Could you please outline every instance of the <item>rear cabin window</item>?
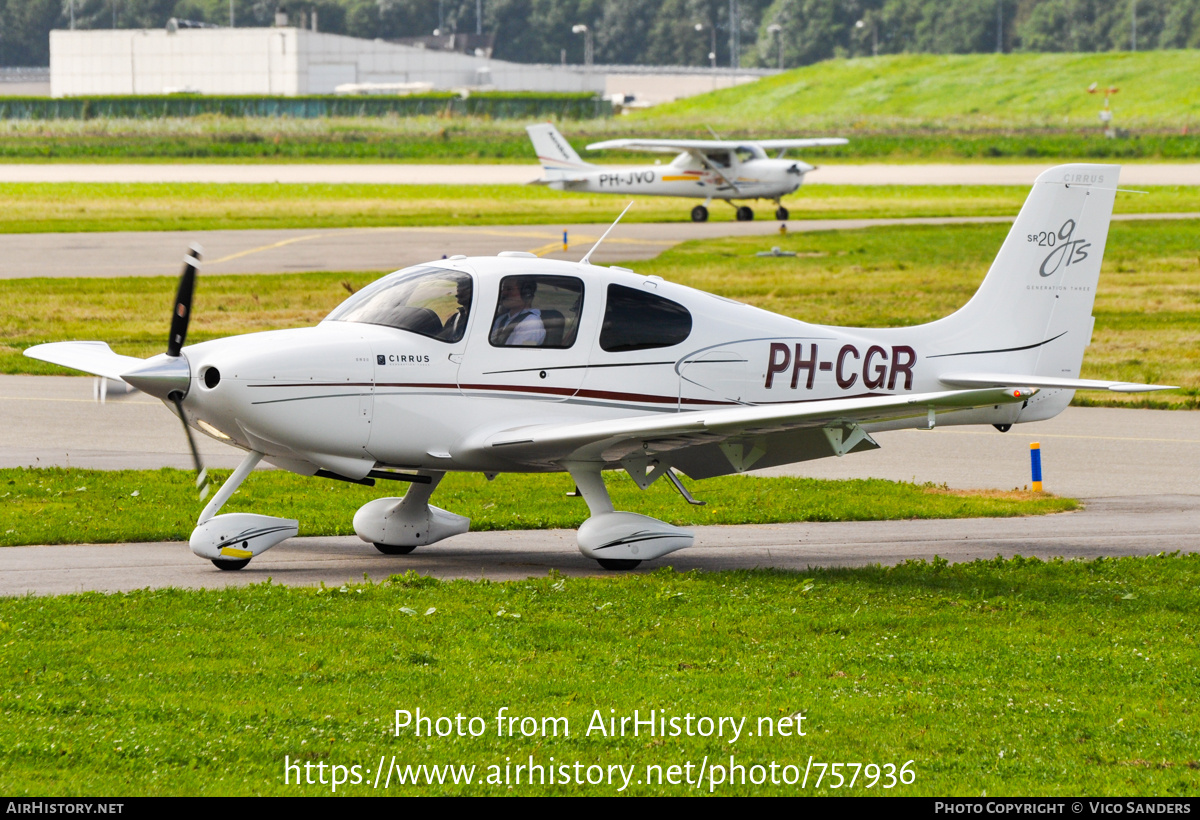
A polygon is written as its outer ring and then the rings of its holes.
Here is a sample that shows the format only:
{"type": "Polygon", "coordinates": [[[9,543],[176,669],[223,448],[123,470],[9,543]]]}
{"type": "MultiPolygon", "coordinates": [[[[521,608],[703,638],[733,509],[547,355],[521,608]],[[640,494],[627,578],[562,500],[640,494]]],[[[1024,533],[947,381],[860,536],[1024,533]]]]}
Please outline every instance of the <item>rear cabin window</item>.
{"type": "Polygon", "coordinates": [[[600,346],[606,352],[622,352],[673,346],[686,340],[692,329],[692,319],[688,310],[678,303],[644,291],[613,284],[608,287],[606,308],[600,335],[600,346]]]}

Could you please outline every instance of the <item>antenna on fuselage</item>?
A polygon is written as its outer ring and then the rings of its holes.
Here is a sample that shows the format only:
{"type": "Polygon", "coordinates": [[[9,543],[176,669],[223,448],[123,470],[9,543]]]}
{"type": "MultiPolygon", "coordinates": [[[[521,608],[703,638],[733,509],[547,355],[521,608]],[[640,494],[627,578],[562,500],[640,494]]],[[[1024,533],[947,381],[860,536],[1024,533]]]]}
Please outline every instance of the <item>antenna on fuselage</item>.
{"type": "Polygon", "coordinates": [[[580,261],[580,264],[590,264],[590,257],[620,221],[625,214],[634,203],[631,201],[616,219],[613,223],[593,245],[580,261]]]}

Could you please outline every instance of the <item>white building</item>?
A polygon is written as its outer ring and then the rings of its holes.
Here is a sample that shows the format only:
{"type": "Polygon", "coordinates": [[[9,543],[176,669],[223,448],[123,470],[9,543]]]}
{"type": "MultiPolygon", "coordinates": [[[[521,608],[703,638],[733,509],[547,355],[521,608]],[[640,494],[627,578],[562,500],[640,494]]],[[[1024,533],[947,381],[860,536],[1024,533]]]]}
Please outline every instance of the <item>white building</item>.
{"type": "Polygon", "coordinates": [[[337,86],[350,83],[431,83],[435,89],[486,88],[503,91],[582,92],[605,93],[605,74],[580,67],[532,66],[445,51],[430,50],[289,27],[272,28],[208,28],[168,30],[57,30],[50,32],[50,92],[53,97],[124,94],[147,95],[185,91],[204,94],[289,96],[333,93],[337,86]]]}

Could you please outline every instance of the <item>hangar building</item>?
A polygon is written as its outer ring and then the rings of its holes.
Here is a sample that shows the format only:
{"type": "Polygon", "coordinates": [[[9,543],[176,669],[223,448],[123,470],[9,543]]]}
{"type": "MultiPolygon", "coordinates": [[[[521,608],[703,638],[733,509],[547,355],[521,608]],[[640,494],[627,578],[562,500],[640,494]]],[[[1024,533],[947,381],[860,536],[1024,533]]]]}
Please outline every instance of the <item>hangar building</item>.
{"type": "Polygon", "coordinates": [[[146,95],[181,92],[223,95],[295,96],[332,94],[340,84],[430,83],[434,89],[487,87],[498,91],[605,92],[605,75],[579,67],[540,66],[519,64],[449,51],[432,50],[289,27],[270,28],[190,28],[142,30],[55,30],[50,33],[50,90],[53,97],[92,95],[146,95]]]}

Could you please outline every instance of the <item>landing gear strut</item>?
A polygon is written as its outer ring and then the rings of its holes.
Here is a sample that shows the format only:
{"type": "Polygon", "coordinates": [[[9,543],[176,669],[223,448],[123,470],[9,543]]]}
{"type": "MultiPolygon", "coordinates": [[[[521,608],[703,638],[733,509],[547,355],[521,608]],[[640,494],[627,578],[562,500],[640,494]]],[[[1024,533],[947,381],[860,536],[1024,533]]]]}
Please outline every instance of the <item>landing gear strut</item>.
{"type": "Polygon", "coordinates": [[[571,463],[567,467],[592,515],[578,529],[577,540],[580,550],[584,555],[597,561],[601,568],[612,571],[627,571],[635,568],[644,560],[650,560],[692,545],[695,536],[691,532],[644,515],[615,511],[602,477],[600,463],[571,463]]]}
{"type": "Polygon", "coordinates": [[[262,458],[262,453],[251,451],[205,507],[188,542],[194,554],[210,560],[218,568],[225,571],[235,571],[245,568],[253,557],[298,533],[298,521],[248,513],[217,514],[262,458]]]}

